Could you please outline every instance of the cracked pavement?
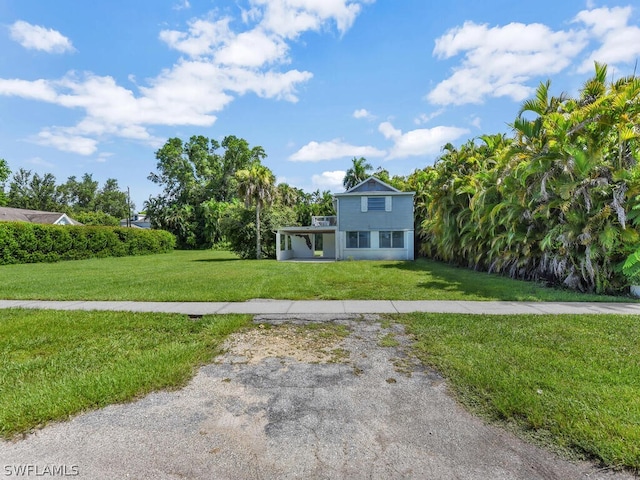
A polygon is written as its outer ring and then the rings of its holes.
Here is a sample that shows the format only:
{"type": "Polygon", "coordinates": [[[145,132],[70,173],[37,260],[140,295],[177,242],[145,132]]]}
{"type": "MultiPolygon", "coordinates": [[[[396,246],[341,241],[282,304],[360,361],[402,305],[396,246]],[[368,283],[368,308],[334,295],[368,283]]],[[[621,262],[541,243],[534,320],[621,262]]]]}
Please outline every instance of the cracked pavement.
{"type": "MultiPolygon", "coordinates": [[[[48,426],[20,440],[0,443],[0,478],[15,476],[15,465],[64,465],[79,478],[96,479],[128,478],[145,479],[212,479],[328,478],[371,479],[415,478],[429,479],[632,479],[632,474],[599,469],[590,463],[567,461],[550,452],[527,443],[499,428],[490,426],[465,411],[447,393],[446,383],[437,373],[422,367],[406,354],[409,341],[400,325],[385,324],[375,315],[342,315],[331,315],[330,320],[349,328],[348,336],[336,339],[336,346],[347,354],[334,361],[300,360],[282,351],[251,361],[252,346],[240,351],[231,349],[210,364],[200,368],[191,382],[181,390],[156,392],[129,404],[114,405],[48,426]],[[381,347],[381,339],[391,333],[399,346],[381,347]]],[[[264,335],[281,335],[278,325],[329,320],[326,316],[261,315],[254,322],[276,325],[264,330],[264,335]]]]}

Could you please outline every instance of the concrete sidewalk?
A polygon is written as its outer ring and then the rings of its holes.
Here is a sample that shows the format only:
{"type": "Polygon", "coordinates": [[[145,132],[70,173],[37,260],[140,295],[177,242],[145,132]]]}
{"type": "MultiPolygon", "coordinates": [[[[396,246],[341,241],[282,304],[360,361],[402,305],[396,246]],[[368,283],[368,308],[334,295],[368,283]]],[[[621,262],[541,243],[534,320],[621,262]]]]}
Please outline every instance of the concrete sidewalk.
{"type": "Polygon", "coordinates": [[[409,313],[414,312],[477,314],[640,314],[640,304],[636,303],[532,302],[480,301],[413,301],[391,300],[333,300],[325,301],[307,300],[303,301],[256,299],[245,302],[145,302],[123,301],[45,301],[23,300],[0,300],[0,309],[16,308],[67,310],[87,310],[178,313],[190,315],[221,314],[279,314],[286,315],[317,314],[409,313]]]}

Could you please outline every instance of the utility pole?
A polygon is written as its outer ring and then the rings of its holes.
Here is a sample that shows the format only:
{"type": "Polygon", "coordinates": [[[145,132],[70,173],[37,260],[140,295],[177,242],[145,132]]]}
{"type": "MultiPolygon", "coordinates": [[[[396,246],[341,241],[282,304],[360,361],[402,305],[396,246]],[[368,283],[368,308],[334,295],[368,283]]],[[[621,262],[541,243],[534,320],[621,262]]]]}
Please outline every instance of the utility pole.
{"type": "Polygon", "coordinates": [[[128,186],[127,189],[127,227],[131,227],[131,209],[130,194],[130,190],[128,186]]]}

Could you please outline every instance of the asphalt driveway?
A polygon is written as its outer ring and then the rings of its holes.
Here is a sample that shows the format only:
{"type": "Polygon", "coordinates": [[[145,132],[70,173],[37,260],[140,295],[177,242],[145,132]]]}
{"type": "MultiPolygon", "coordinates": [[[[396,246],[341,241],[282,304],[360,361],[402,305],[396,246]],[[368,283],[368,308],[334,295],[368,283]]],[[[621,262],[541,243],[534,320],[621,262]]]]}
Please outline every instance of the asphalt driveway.
{"type": "Polygon", "coordinates": [[[194,379],[180,391],[154,393],[132,403],[112,406],[77,416],[70,421],[51,425],[16,442],[0,442],[0,478],[25,477],[21,472],[40,477],[66,475],[89,479],[222,479],[321,478],[378,479],[406,478],[435,479],[630,479],[631,474],[602,470],[587,462],[571,462],[525,442],[467,413],[447,393],[447,385],[437,373],[424,369],[405,354],[408,341],[399,325],[382,324],[376,315],[341,315],[332,316],[333,321],[348,328],[348,336],[304,339],[290,324],[309,320],[279,315],[255,318],[267,326],[230,340],[227,353],[200,369],[194,379]]]}

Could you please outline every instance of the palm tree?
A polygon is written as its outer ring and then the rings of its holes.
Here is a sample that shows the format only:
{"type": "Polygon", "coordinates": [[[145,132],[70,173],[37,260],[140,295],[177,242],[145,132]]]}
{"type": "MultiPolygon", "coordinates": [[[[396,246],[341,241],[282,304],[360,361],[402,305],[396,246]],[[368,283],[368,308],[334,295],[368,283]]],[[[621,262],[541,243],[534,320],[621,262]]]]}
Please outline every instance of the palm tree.
{"type": "Polygon", "coordinates": [[[352,160],[352,167],[348,169],[343,180],[343,185],[347,191],[352,188],[370,176],[370,172],[373,168],[371,164],[367,162],[364,157],[356,158],[355,156],[352,160]]]}
{"type": "Polygon", "coordinates": [[[239,196],[244,197],[246,207],[248,207],[255,203],[256,209],[256,258],[261,259],[260,211],[264,205],[271,203],[273,195],[275,182],[275,177],[269,168],[258,163],[255,163],[247,169],[238,170],[235,175],[238,185],[239,196]]]}
{"type": "Polygon", "coordinates": [[[281,204],[287,207],[293,207],[298,204],[301,196],[301,191],[294,187],[292,187],[286,183],[279,183],[276,188],[276,192],[278,200],[281,204]]]}

